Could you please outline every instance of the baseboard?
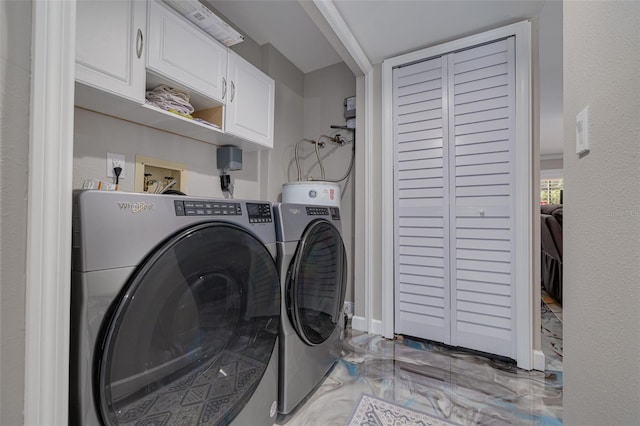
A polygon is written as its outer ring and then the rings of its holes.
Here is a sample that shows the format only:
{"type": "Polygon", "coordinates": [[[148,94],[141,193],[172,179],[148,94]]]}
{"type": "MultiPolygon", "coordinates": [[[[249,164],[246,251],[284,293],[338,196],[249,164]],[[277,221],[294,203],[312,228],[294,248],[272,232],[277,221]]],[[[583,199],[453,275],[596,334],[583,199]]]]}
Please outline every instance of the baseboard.
{"type": "Polygon", "coordinates": [[[365,318],[361,316],[357,316],[355,314],[352,318],[352,323],[351,323],[353,331],[354,330],[366,332],[367,332],[367,322],[365,318]]]}
{"type": "Polygon", "coordinates": [[[545,365],[546,365],[544,353],[540,350],[534,350],[533,353],[533,369],[539,371],[545,371],[545,365]]]}
{"type": "Polygon", "coordinates": [[[381,320],[377,320],[373,319],[371,324],[372,328],[370,332],[370,334],[382,335],[382,322],[381,320]]]}
{"type": "Polygon", "coordinates": [[[371,329],[372,330],[368,330],[368,326],[367,321],[365,317],[353,315],[352,320],[352,329],[365,332],[372,334],[382,335],[382,320],[372,320],[371,329]]]}

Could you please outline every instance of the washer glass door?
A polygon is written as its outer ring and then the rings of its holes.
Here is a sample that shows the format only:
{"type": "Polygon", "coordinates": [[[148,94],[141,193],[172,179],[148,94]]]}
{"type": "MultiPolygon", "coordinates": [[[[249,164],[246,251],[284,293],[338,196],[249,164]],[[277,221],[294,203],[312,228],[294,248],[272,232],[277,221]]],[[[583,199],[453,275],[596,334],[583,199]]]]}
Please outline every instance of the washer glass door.
{"type": "Polygon", "coordinates": [[[275,346],[279,328],[280,296],[278,275],[273,258],[263,244],[241,228],[229,224],[209,223],[195,226],[180,232],[167,240],[142,263],[111,307],[97,345],[94,369],[96,387],[94,394],[103,422],[108,425],[160,424],[227,424],[244,406],[262,378],[275,346]]]}
{"type": "Polygon", "coordinates": [[[339,323],[345,296],[347,273],[346,252],[339,232],[332,224],[325,220],[319,219],[308,225],[303,234],[299,243],[288,272],[287,293],[287,309],[290,319],[300,338],[309,345],[317,345],[328,339],[339,323]]]}

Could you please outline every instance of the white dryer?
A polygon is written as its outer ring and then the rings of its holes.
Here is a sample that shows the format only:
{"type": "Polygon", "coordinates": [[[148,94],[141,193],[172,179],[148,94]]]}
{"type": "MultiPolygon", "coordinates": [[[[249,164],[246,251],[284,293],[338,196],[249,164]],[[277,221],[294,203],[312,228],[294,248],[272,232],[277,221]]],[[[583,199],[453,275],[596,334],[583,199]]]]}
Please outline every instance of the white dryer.
{"type": "Polygon", "coordinates": [[[271,203],[256,201],[218,200],[189,197],[78,190],[74,194],[70,398],[70,425],[238,425],[273,425],[277,411],[277,387],[278,341],[281,296],[275,260],[275,236],[271,203]]]}
{"type": "Polygon", "coordinates": [[[279,400],[279,412],[286,415],[299,405],[321,382],[341,355],[344,331],[343,308],[347,279],[347,258],[341,235],[340,212],[338,207],[281,203],[274,205],[277,243],[277,263],[280,274],[283,300],[280,337],[279,400]]]}

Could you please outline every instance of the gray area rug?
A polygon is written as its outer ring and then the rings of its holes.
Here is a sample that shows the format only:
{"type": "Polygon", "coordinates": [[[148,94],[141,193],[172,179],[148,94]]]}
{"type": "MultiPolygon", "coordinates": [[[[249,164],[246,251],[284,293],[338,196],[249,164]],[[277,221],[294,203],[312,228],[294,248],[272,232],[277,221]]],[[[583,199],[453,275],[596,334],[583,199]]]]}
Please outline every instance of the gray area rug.
{"type": "Polygon", "coordinates": [[[428,414],[395,404],[391,402],[368,395],[362,394],[346,426],[450,426],[455,424],[444,420],[433,417],[428,414]]]}

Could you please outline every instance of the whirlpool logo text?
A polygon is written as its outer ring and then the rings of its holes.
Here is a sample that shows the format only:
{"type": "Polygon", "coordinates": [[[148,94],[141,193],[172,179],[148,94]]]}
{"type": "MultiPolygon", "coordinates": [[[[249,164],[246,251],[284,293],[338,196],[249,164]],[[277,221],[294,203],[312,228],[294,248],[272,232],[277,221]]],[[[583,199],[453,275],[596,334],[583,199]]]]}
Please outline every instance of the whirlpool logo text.
{"type": "Polygon", "coordinates": [[[153,211],[155,208],[154,203],[136,202],[118,202],[118,205],[121,210],[128,210],[132,213],[138,213],[148,211],[153,211]]]}

